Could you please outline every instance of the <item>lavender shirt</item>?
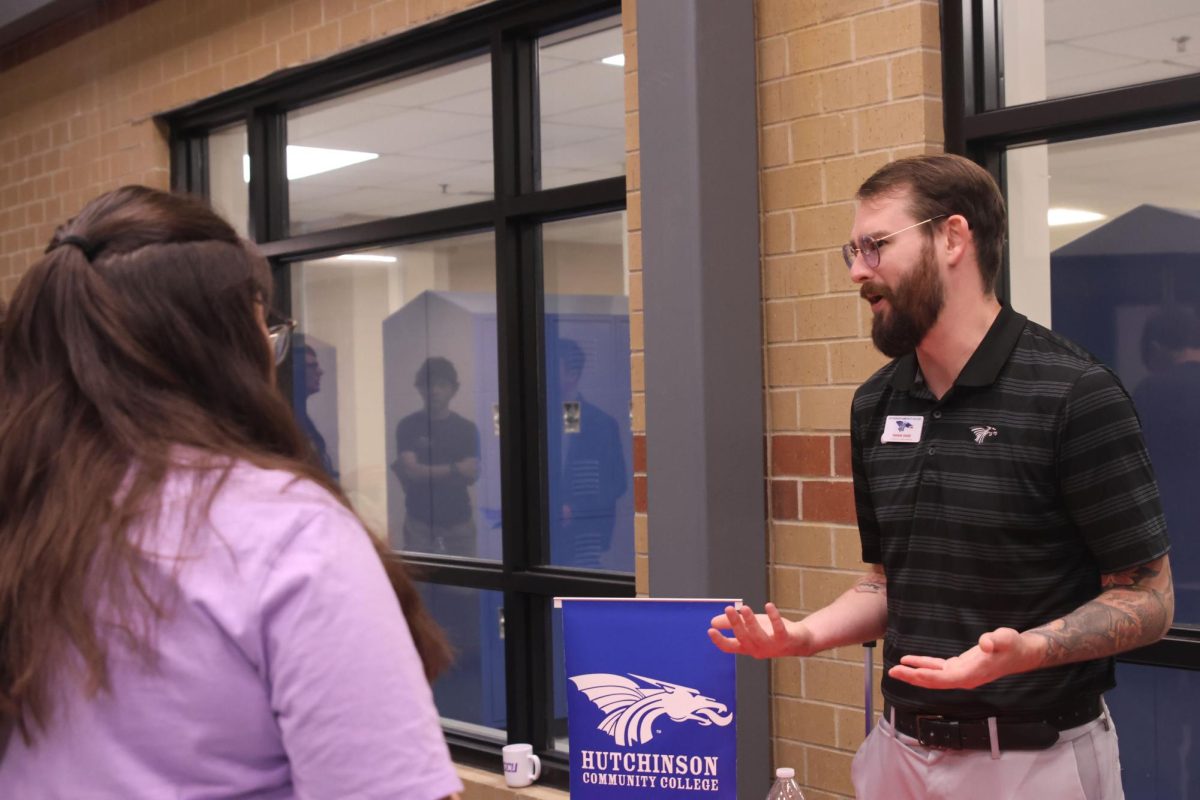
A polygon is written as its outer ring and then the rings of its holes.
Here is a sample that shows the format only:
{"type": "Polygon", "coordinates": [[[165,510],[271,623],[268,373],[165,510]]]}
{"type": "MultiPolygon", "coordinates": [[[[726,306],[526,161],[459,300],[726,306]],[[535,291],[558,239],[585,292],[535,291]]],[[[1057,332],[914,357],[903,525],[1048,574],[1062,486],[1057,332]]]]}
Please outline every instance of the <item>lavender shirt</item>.
{"type": "Polygon", "coordinates": [[[401,610],[366,533],[357,520],[320,487],[291,475],[238,465],[214,501],[207,524],[181,543],[195,480],[176,473],[165,485],[163,511],[156,524],[146,526],[144,547],[165,555],[153,562],[152,589],[170,600],[167,618],[157,626],[157,663],[149,667],[116,636],[108,637],[111,690],[88,699],[76,678],[57,682],[54,721],[28,748],[14,732],[0,758],[0,797],[26,800],[271,798],[436,800],[463,789],[451,764],[430,690],[401,610]]]}

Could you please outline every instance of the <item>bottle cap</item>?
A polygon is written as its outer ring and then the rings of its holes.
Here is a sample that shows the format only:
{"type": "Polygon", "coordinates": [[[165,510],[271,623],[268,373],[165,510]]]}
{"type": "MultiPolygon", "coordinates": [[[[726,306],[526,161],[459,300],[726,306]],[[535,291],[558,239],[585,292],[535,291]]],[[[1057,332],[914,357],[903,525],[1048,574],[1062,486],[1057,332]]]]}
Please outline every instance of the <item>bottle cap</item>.
{"type": "Polygon", "coordinates": [[[775,773],[777,778],[788,779],[794,778],[795,772],[793,768],[778,768],[775,773]]]}

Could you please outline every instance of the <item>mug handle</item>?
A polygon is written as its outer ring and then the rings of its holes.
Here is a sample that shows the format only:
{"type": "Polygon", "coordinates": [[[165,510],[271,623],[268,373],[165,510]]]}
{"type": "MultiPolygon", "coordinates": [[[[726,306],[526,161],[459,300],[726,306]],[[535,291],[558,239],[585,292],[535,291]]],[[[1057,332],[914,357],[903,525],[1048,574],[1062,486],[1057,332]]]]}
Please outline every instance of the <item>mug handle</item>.
{"type": "Polygon", "coordinates": [[[536,781],[540,777],[541,765],[540,758],[536,755],[530,754],[529,759],[533,762],[534,768],[531,778],[532,781],[536,781]]]}

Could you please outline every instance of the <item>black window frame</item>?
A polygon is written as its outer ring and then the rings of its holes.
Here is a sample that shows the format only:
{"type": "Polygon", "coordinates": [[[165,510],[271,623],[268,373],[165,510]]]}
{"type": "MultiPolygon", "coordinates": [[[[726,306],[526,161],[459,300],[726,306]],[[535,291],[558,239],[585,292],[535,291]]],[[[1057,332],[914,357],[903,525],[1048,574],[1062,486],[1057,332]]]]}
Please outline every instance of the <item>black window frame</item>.
{"type": "MultiPolygon", "coordinates": [[[[943,70],[945,151],[966,156],[988,169],[1002,187],[1006,187],[1005,150],[1022,144],[1057,143],[1200,120],[1200,73],[1012,106],[1002,106],[1003,88],[1002,34],[999,0],[940,0],[943,70]]],[[[1119,655],[1118,661],[1151,666],[1200,670],[1200,627],[1175,627],[1158,643],[1119,655]]],[[[996,291],[1005,302],[1010,298],[1011,280],[1007,247],[996,291]]]]}
{"type": "MultiPolygon", "coordinates": [[[[538,37],[621,14],[621,0],[496,0],[490,3],[359,47],[313,64],[288,69],[160,117],[170,133],[172,189],[208,196],[208,132],[244,122],[252,168],[249,186],[250,236],[271,262],[276,285],[275,303],[282,310],[291,310],[290,263],[344,249],[407,243],[489,230],[495,234],[502,505],[505,531],[500,562],[408,554],[405,559],[424,582],[503,592],[508,742],[532,742],[543,761],[543,783],[565,788],[569,778],[567,754],[554,749],[551,607],[554,596],[632,597],[636,594],[634,574],[550,566],[546,468],[545,359],[540,226],[546,222],[626,209],[626,175],[542,190],[536,188],[540,155],[537,57],[538,37]],[[287,235],[286,124],[288,111],[325,101],[385,80],[391,80],[484,54],[490,56],[493,119],[494,197],[490,200],[293,236],[287,235]]],[[[454,760],[497,770],[503,740],[446,730],[454,760]]],[[[280,369],[281,384],[290,381],[290,369],[280,369]]]]}

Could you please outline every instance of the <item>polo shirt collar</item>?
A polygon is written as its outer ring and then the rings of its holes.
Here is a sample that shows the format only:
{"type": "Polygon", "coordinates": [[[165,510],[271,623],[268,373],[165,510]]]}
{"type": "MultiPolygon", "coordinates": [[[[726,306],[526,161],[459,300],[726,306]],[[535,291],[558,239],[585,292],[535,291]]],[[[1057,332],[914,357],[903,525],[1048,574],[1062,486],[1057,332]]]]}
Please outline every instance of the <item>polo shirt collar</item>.
{"type": "MultiPolygon", "coordinates": [[[[1007,305],[1002,305],[1000,312],[985,336],[960,373],[955,382],[955,386],[971,386],[980,387],[992,384],[1007,361],[1025,326],[1027,318],[1007,305]]],[[[913,352],[897,358],[896,367],[890,382],[893,388],[900,391],[910,391],[919,380],[917,355],[913,352]]]]}

